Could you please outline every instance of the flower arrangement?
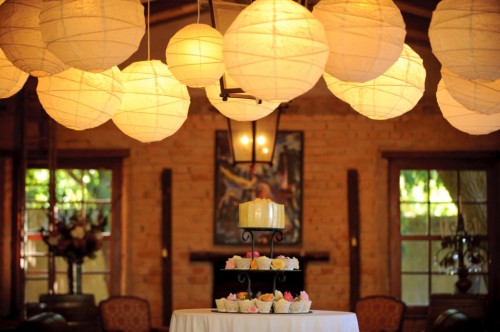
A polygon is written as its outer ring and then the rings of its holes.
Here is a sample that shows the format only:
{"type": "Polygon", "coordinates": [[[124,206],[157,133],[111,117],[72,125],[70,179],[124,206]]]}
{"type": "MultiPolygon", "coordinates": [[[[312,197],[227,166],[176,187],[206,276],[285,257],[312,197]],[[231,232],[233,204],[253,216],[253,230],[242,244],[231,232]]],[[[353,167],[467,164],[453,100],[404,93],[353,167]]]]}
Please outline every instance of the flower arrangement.
{"type": "Polygon", "coordinates": [[[48,245],[49,249],[55,256],[60,256],[64,258],[69,262],[73,262],[77,264],[82,264],[85,257],[95,258],[95,254],[102,246],[103,232],[108,219],[100,212],[96,223],[93,223],[89,220],[81,219],[76,212],[70,218],[64,213],[60,213],[51,231],[42,227],[40,231],[43,241],[48,245]]]}

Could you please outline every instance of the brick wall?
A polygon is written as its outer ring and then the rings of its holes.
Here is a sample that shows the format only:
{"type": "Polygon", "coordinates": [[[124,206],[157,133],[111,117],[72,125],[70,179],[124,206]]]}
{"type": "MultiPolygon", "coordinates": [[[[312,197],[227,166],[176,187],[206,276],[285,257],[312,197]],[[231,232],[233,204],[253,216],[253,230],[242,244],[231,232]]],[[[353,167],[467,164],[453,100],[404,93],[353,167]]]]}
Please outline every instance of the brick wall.
{"type": "MultiPolygon", "coordinates": [[[[347,170],[353,168],[359,171],[360,191],[362,277],[362,295],[388,292],[388,269],[387,161],[381,158],[381,152],[389,150],[479,150],[499,148],[500,133],[477,137],[464,134],[453,128],[445,121],[439,112],[422,105],[402,117],[385,121],[372,121],[349,110],[332,96],[320,97],[311,96],[294,100],[281,119],[280,130],[304,130],[304,162],[303,243],[291,250],[329,251],[331,259],[329,263],[312,263],[309,267],[306,287],[316,309],[349,310],[349,272],[347,206],[347,170]]],[[[59,148],[130,148],[131,153],[126,165],[126,201],[124,205],[124,270],[122,292],[146,297],[152,303],[154,324],[159,324],[161,320],[160,238],[161,206],[160,174],[163,168],[171,168],[173,176],[173,250],[173,309],[212,306],[211,291],[211,268],[208,263],[189,263],[190,251],[227,251],[229,255],[246,251],[246,247],[214,247],[213,242],[213,217],[214,131],[225,128],[225,119],[210,108],[205,98],[193,98],[188,119],[176,134],[158,143],[142,144],[125,137],[111,123],[83,133],[62,129],[59,133],[59,148]]]]}

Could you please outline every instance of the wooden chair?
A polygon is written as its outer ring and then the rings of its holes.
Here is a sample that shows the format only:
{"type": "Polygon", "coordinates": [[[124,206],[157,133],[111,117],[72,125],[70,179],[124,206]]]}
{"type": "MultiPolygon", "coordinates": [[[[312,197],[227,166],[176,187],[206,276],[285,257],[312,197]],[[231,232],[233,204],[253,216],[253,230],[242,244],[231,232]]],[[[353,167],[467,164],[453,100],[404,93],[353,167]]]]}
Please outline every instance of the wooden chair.
{"type": "Polygon", "coordinates": [[[163,331],[168,331],[168,328],[152,328],[151,323],[151,318],[149,302],[141,298],[133,296],[113,296],[106,300],[100,302],[99,306],[99,310],[102,322],[103,332],[140,332],[163,331]]]}
{"type": "Polygon", "coordinates": [[[393,297],[380,295],[375,295],[362,298],[357,301],[355,307],[360,332],[397,332],[402,331],[402,324],[406,307],[405,303],[393,297]]]}

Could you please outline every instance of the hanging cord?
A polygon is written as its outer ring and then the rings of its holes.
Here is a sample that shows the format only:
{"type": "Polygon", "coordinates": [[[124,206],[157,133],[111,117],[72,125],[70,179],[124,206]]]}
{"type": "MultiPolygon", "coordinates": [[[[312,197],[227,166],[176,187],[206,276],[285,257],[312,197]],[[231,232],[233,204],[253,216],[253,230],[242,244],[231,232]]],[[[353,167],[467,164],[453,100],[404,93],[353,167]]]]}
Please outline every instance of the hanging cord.
{"type": "Polygon", "coordinates": [[[200,20],[200,0],[197,0],[197,24],[199,24],[200,20]]]}
{"type": "Polygon", "coordinates": [[[147,28],[146,26],[147,32],[147,51],[148,55],[147,59],[149,62],[150,58],[150,0],[148,0],[147,3],[147,28]]]}

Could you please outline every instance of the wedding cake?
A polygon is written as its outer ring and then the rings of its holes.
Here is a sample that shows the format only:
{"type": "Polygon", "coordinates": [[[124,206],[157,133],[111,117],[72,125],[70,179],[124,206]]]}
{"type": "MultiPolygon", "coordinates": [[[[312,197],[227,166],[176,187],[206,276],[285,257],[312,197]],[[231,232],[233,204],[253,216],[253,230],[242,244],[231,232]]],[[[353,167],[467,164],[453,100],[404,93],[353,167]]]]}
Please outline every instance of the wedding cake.
{"type": "Polygon", "coordinates": [[[247,202],[239,204],[239,226],[242,228],[274,228],[281,229],[285,228],[285,222],[284,205],[275,203],[268,199],[257,198],[253,201],[247,202]]]}

